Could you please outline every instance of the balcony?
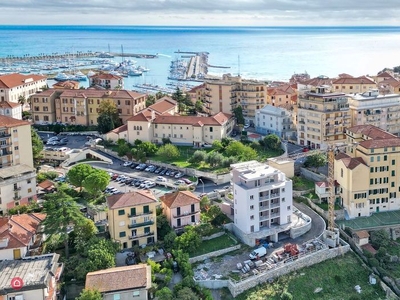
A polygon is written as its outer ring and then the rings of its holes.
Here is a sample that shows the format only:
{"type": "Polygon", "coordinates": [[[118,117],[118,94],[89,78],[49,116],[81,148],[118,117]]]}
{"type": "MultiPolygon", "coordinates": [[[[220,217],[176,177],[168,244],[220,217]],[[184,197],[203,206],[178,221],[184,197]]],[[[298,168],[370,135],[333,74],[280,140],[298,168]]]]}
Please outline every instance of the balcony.
{"type": "Polygon", "coordinates": [[[20,200],[21,200],[21,196],[14,196],[13,198],[15,201],[20,200]]]}
{"type": "Polygon", "coordinates": [[[21,187],[15,186],[14,187],[14,191],[20,191],[21,189],[21,187]]]}
{"type": "Polygon", "coordinates": [[[273,213],[270,215],[270,219],[271,218],[279,217],[280,215],[280,213],[273,213]]]}
{"type": "Polygon", "coordinates": [[[261,221],[267,220],[271,217],[268,215],[263,216],[265,215],[259,217],[260,222],[261,221]]]}
{"type": "Polygon", "coordinates": [[[11,137],[11,134],[0,134],[0,140],[3,139],[11,137]]]}
{"type": "Polygon", "coordinates": [[[12,154],[12,151],[7,151],[1,152],[0,150],[0,156],[7,156],[12,154]]]}
{"type": "Polygon", "coordinates": [[[144,222],[140,222],[136,223],[128,224],[128,227],[129,229],[134,228],[145,226],[152,225],[154,224],[154,221],[146,221],[144,222]]]}
{"type": "Polygon", "coordinates": [[[185,216],[193,215],[198,213],[201,211],[197,210],[196,211],[186,212],[182,213],[178,215],[173,215],[174,218],[179,218],[185,216]]]}
{"type": "Polygon", "coordinates": [[[133,214],[135,215],[131,214],[126,214],[128,215],[128,219],[129,218],[139,217],[145,215],[153,214],[153,211],[147,211],[149,212],[144,212],[140,214],[133,214]]]}
{"type": "Polygon", "coordinates": [[[271,198],[276,198],[280,197],[280,194],[278,193],[271,193],[271,198]]]}
{"type": "Polygon", "coordinates": [[[12,143],[8,143],[4,144],[0,144],[0,148],[7,148],[12,146],[12,143]]]}
{"type": "Polygon", "coordinates": [[[154,232],[149,232],[147,233],[137,235],[129,236],[128,235],[129,240],[133,240],[138,239],[144,237],[146,237],[154,235],[154,232]]]}
{"type": "Polygon", "coordinates": [[[270,204],[270,208],[275,208],[280,207],[280,203],[279,202],[277,203],[272,203],[270,204]]]}

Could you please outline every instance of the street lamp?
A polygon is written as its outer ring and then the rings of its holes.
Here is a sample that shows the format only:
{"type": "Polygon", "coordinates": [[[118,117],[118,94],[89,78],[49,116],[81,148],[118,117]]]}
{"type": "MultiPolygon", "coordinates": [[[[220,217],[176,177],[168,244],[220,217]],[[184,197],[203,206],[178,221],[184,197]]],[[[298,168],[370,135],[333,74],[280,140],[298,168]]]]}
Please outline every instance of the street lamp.
{"type": "Polygon", "coordinates": [[[204,183],[201,178],[200,180],[199,178],[199,180],[202,184],[203,193],[204,195],[204,183]]]}

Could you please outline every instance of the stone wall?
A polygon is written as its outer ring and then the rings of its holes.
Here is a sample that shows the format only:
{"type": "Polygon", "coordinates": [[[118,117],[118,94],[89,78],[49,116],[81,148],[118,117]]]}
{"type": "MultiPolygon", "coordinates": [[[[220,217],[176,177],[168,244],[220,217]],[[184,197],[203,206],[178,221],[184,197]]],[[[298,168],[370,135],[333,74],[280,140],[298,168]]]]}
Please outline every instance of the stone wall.
{"type": "Polygon", "coordinates": [[[306,178],[315,182],[320,181],[325,181],[327,180],[326,176],[322,174],[318,174],[311,171],[305,168],[300,168],[301,172],[302,175],[306,178]]]}
{"type": "Polygon", "coordinates": [[[203,287],[210,289],[220,289],[226,287],[228,287],[229,283],[229,280],[195,280],[196,283],[203,287]]]}
{"type": "MultiPolygon", "coordinates": [[[[320,215],[324,217],[326,219],[328,219],[328,212],[324,210],[308,198],[303,196],[301,196],[302,198],[307,200],[309,206],[320,215]]],[[[340,209],[342,210],[336,210],[334,211],[335,215],[335,220],[344,220],[345,218],[344,209],[340,209]]]]}
{"type": "Polygon", "coordinates": [[[218,232],[209,236],[202,237],[202,239],[203,241],[208,240],[210,240],[221,236],[225,234],[225,232],[223,231],[219,232],[218,232]]]}
{"type": "Polygon", "coordinates": [[[233,298],[247,290],[265,282],[271,279],[279,277],[305,267],[313,265],[332,258],[336,257],[345,253],[349,251],[350,247],[347,243],[345,245],[338,248],[321,250],[309,255],[300,258],[295,261],[288,263],[276,268],[263,273],[258,274],[239,282],[234,282],[231,280],[229,280],[228,288],[233,296],[233,298]]]}
{"type": "Polygon", "coordinates": [[[241,246],[240,244],[231,247],[215,251],[207,253],[206,254],[190,258],[189,257],[189,262],[192,263],[199,262],[197,261],[202,261],[208,258],[212,257],[216,257],[224,254],[230,252],[234,251],[241,248],[241,246]]]}

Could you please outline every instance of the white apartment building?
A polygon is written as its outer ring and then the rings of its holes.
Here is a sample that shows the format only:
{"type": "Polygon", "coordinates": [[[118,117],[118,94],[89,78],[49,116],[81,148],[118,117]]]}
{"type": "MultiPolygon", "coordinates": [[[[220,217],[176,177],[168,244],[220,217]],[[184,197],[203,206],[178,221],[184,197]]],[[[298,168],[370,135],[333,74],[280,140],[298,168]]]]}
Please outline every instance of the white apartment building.
{"type": "Polygon", "coordinates": [[[271,134],[275,134],[281,138],[286,139],[294,138],[296,132],[296,128],[293,121],[293,117],[291,112],[283,108],[278,107],[270,105],[266,105],[261,109],[256,110],[255,127],[257,133],[264,135],[271,134]]]}
{"type": "Polygon", "coordinates": [[[21,104],[7,101],[1,101],[0,104],[0,115],[8,116],[17,119],[22,120],[22,106],[21,104]]]}
{"type": "Polygon", "coordinates": [[[392,94],[380,95],[378,89],[374,89],[360,94],[353,94],[349,95],[349,105],[351,113],[351,117],[353,126],[362,125],[373,125],[385,131],[396,135],[400,134],[400,94],[392,94]]]}
{"type": "Polygon", "coordinates": [[[123,89],[124,85],[123,77],[116,75],[108,73],[101,73],[89,77],[89,86],[99,86],[104,88],[113,90],[116,89],[123,89]]]}
{"type": "Polygon", "coordinates": [[[231,165],[232,168],[231,175],[233,185],[234,205],[234,233],[245,243],[251,246],[255,245],[258,239],[266,239],[275,242],[279,241],[279,234],[291,229],[293,205],[292,200],[292,181],[286,177],[284,173],[272,167],[257,161],[250,161],[231,165]]]}
{"type": "Polygon", "coordinates": [[[40,91],[47,86],[47,77],[40,75],[32,74],[26,75],[15,73],[9,74],[0,76],[0,101],[7,101],[17,103],[21,95],[27,99],[38,91],[40,91]]]}

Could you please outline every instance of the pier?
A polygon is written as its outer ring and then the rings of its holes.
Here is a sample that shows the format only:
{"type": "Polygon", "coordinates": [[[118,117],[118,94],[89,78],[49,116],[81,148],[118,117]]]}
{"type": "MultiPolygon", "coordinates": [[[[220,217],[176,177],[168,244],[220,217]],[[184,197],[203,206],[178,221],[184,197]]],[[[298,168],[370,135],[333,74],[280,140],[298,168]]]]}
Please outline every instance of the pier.
{"type": "Polygon", "coordinates": [[[208,52],[194,52],[186,51],[184,52],[179,50],[174,53],[183,54],[180,59],[171,62],[171,66],[169,79],[173,80],[184,81],[202,81],[208,72],[208,52]]]}

